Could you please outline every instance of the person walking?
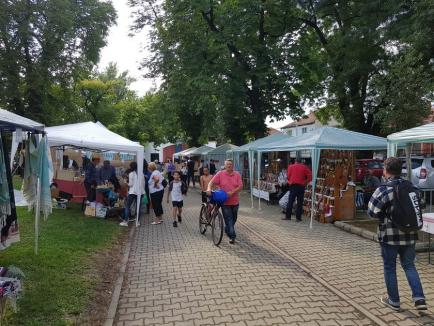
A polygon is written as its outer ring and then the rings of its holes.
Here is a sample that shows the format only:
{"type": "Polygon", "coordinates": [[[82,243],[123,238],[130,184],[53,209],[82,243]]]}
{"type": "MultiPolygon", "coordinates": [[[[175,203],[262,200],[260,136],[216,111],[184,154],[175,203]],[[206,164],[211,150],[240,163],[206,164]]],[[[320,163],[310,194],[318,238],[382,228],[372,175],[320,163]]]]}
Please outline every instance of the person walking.
{"type": "Polygon", "coordinates": [[[229,243],[234,245],[236,237],[235,225],[238,217],[239,201],[239,193],[242,189],[243,186],[240,174],[236,171],[234,171],[232,160],[225,160],[225,168],[223,171],[219,171],[210,181],[207,188],[207,195],[211,196],[212,189],[217,186],[228,194],[228,198],[222,207],[222,212],[225,222],[225,231],[229,238],[229,243]]]}
{"type": "MultiPolygon", "coordinates": [[[[412,296],[415,307],[419,310],[426,310],[427,308],[425,297],[419,275],[414,263],[415,259],[415,244],[418,239],[418,234],[416,230],[406,232],[401,229],[397,220],[392,220],[392,217],[396,217],[402,209],[394,211],[394,207],[397,207],[406,200],[404,196],[399,196],[399,203],[395,197],[397,193],[402,194],[398,187],[405,187],[409,182],[412,190],[415,187],[408,181],[404,180],[400,177],[402,170],[402,163],[397,157],[389,157],[384,163],[384,169],[383,174],[387,181],[376,189],[371,198],[368,205],[368,214],[372,217],[379,219],[378,234],[378,239],[380,243],[384,270],[384,277],[387,291],[387,295],[380,299],[383,304],[396,311],[400,311],[400,300],[396,270],[396,260],[399,255],[401,265],[404,271],[412,292],[412,296]]],[[[419,214],[415,214],[417,219],[417,215],[421,216],[420,207],[411,202],[409,209],[418,210],[419,214]]],[[[416,192],[411,192],[406,194],[415,196],[416,192]]]]}
{"type": "Polygon", "coordinates": [[[148,168],[151,173],[149,180],[149,190],[152,207],[154,211],[155,215],[155,220],[150,224],[155,225],[160,224],[164,221],[162,219],[163,211],[162,202],[164,195],[163,176],[159,170],[157,170],[157,165],[153,162],[148,164],[148,168]]]}
{"type": "Polygon", "coordinates": [[[283,220],[291,220],[293,205],[296,198],[297,200],[296,219],[297,223],[301,221],[303,209],[304,194],[306,185],[312,180],[312,172],[305,164],[301,163],[301,159],[296,159],[295,163],[288,166],[287,173],[288,183],[290,192],[287,205],[285,217],[283,220]]]}
{"type": "Polygon", "coordinates": [[[207,203],[207,193],[208,185],[211,180],[213,177],[213,175],[210,175],[208,167],[204,167],[203,170],[203,174],[200,178],[200,184],[202,195],[202,203],[207,203]]]}
{"type": "Polygon", "coordinates": [[[180,171],[181,173],[181,180],[185,183],[187,184],[188,174],[188,170],[187,166],[185,162],[184,161],[181,165],[180,171]]]}
{"type": "Polygon", "coordinates": [[[172,201],[172,205],[173,227],[177,227],[178,223],[182,223],[182,215],[183,199],[187,192],[187,186],[181,179],[181,175],[179,171],[175,171],[173,174],[173,181],[169,185],[169,190],[167,194],[167,203],[169,203],[169,197],[172,201]]]}
{"type": "Polygon", "coordinates": [[[209,171],[211,175],[215,175],[216,171],[216,167],[215,162],[213,159],[210,160],[209,171]]]}
{"type": "Polygon", "coordinates": [[[169,159],[168,159],[166,164],[165,169],[167,173],[167,177],[169,181],[169,183],[173,181],[173,179],[174,179],[172,174],[176,171],[176,167],[174,163],[169,159]]]}
{"type": "MultiPolygon", "coordinates": [[[[144,191],[144,183],[138,178],[137,169],[137,162],[131,162],[130,167],[128,171],[128,187],[129,187],[126,205],[125,204],[123,220],[120,224],[120,226],[128,226],[128,222],[130,218],[131,212],[131,205],[135,202],[137,205],[137,201],[141,200],[141,196],[143,195],[144,191]]],[[[140,209],[139,214],[140,216],[140,209]]]]}
{"type": "Polygon", "coordinates": [[[194,188],[195,186],[194,172],[195,164],[195,163],[190,157],[187,161],[187,167],[188,173],[187,178],[187,182],[188,188],[190,185],[190,181],[192,181],[193,185],[194,188]]]}

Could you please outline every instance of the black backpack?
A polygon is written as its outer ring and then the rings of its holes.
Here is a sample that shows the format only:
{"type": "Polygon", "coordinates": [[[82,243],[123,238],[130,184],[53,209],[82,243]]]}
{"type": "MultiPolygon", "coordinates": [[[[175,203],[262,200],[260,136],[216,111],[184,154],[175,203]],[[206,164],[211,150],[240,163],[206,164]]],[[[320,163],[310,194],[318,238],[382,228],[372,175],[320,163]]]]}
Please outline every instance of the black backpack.
{"type": "Polygon", "coordinates": [[[420,230],[423,224],[421,204],[420,196],[420,192],[409,180],[393,180],[385,185],[389,187],[393,187],[393,200],[391,204],[391,214],[390,214],[392,222],[398,229],[404,232],[408,232],[420,230]]]}

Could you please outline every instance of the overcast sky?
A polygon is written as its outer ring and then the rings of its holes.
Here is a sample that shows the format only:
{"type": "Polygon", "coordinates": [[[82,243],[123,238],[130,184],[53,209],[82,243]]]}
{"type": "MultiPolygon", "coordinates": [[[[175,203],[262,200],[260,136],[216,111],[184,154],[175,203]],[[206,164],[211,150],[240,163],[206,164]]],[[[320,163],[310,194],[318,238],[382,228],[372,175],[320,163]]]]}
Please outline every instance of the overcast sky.
{"type": "MultiPolygon", "coordinates": [[[[131,11],[127,4],[127,0],[113,0],[112,2],[117,12],[117,24],[110,29],[107,46],[101,51],[101,58],[99,66],[100,70],[107,66],[111,61],[117,63],[119,69],[122,71],[128,70],[130,76],[134,77],[137,81],[131,86],[139,95],[143,95],[148,91],[155,89],[158,86],[156,81],[144,78],[143,73],[139,68],[143,59],[149,55],[146,51],[147,38],[148,36],[145,31],[140,34],[133,37],[128,36],[129,32],[129,28],[132,22],[131,11]]],[[[268,125],[274,128],[278,128],[290,122],[291,118],[283,121],[272,123],[267,122],[268,125]]]]}

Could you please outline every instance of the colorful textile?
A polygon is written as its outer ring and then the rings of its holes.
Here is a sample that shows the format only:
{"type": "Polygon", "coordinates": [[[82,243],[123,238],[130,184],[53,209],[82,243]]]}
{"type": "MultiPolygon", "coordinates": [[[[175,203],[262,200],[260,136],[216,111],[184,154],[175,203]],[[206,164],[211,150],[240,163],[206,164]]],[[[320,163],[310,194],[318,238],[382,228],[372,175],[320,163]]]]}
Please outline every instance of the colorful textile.
{"type": "Polygon", "coordinates": [[[22,187],[23,195],[28,204],[28,209],[31,210],[35,207],[36,203],[37,195],[37,179],[38,157],[38,152],[36,147],[34,144],[35,139],[33,135],[26,140],[25,145],[25,156],[24,173],[24,177],[22,187]]]}
{"type": "Polygon", "coordinates": [[[52,173],[53,169],[52,167],[52,163],[49,156],[49,150],[48,145],[47,138],[48,137],[44,136],[41,141],[38,147],[38,175],[40,182],[40,204],[39,208],[43,215],[45,220],[49,217],[47,216],[52,213],[52,207],[51,194],[50,183],[52,179],[52,173]]]}

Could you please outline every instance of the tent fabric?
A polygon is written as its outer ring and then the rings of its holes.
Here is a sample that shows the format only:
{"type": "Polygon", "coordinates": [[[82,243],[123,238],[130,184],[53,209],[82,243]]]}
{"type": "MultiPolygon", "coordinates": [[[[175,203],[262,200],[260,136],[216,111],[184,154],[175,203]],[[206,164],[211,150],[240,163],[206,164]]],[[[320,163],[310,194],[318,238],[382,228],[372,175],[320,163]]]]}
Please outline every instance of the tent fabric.
{"type": "Polygon", "coordinates": [[[0,108],[0,129],[7,131],[14,131],[18,128],[26,131],[41,132],[44,130],[44,125],[40,123],[24,117],[18,115],[9,111],[0,108]]]}
{"type": "Polygon", "coordinates": [[[405,146],[413,143],[430,142],[434,142],[434,123],[430,123],[413,128],[409,129],[399,132],[387,136],[388,147],[388,157],[396,155],[398,147],[405,147],[405,146]]]}
{"type": "Polygon", "coordinates": [[[231,152],[235,153],[248,152],[248,151],[267,144],[281,140],[287,140],[291,137],[286,134],[281,132],[277,132],[275,133],[267,136],[256,140],[249,143],[241,146],[237,148],[231,150],[231,152]]]}
{"type": "Polygon", "coordinates": [[[189,156],[198,156],[205,155],[209,152],[215,148],[205,145],[202,146],[193,150],[188,153],[189,156]]]}
{"type": "Polygon", "coordinates": [[[256,147],[256,150],[263,152],[272,151],[296,151],[301,150],[324,149],[357,150],[370,150],[387,149],[387,140],[384,138],[346,130],[327,126],[324,126],[313,131],[299,136],[291,137],[256,147]]]}
{"type": "Polygon", "coordinates": [[[212,150],[207,153],[208,156],[215,155],[222,155],[222,154],[226,155],[227,151],[231,150],[235,150],[239,147],[237,146],[232,144],[226,143],[212,150]]]}
{"type": "Polygon", "coordinates": [[[77,123],[44,128],[47,134],[50,147],[63,146],[72,146],[97,150],[111,150],[125,152],[135,153],[140,150],[143,151],[144,147],[138,143],[134,142],[107,129],[104,125],[99,122],[85,122],[81,123],[77,123]]]}
{"type": "Polygon", "coordinates": [[[191,147],[191,148],[183,150],[183,151],[175,153],[174,154],[173,156],[175,157],[179,157],[188,156],[190,152],[191,152],[197,149],[197,147],[191,147]]]}
{"type": "MultiPolygon", "coordinates": [[[[45,128],[48,138],[49,147],[64,146],[71,146],[96,150],[109,151],[115,151],[131,153],[136,153],[138,177],[142,184],[140,186],[144,189],[143,163],[144,157],[144,147],[138,143],[134,142],[107,129],[104,125],[99,122],[85,122],[51,127],[45,128]]],[[[139,216],[140,200],[137,200],[137,207],[136,226],[139,226],[139,216]]]]}

